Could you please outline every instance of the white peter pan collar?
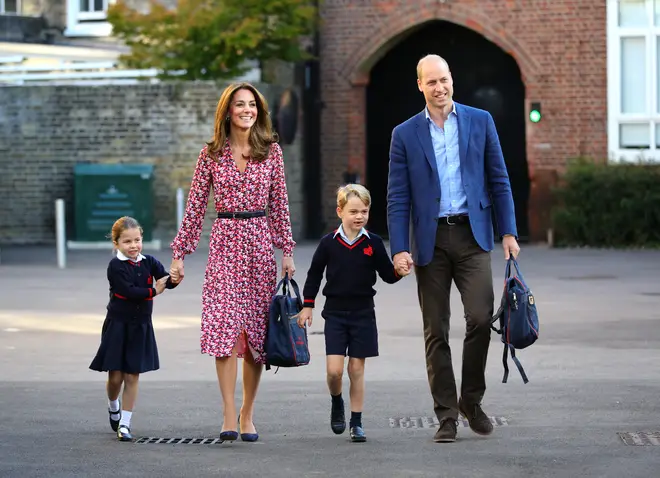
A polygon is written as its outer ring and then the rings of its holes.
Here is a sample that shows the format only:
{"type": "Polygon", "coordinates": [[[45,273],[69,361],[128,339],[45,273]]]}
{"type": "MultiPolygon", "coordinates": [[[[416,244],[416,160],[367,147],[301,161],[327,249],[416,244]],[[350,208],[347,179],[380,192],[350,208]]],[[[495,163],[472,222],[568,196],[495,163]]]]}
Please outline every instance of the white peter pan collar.
{"type": "Polygon", "coordinates": [[[121,251],[117,251],[117,258],[122,261],[128,261],[139,262],[144,259],[146,259],[146,257],[140,253],[141,254],[138,254],[137,260],[134,260],[124,255],[121,251]]]}

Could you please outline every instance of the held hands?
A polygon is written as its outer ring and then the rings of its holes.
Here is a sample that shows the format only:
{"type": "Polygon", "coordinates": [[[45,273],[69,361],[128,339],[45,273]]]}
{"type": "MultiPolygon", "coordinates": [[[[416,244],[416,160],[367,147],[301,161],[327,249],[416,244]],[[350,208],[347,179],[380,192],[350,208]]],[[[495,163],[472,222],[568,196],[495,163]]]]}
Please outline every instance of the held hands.
{"type": "Polygon", "coordinates": [[[313,308],[309,307],[304,307],[299,313],[294,316],[297,320],[299,327],[304,328],[307,322],[307,326],[311,326],[313,318],[313,308]]]}
{"type": "Polygon", "coordinates": [[[504,235],[502,239],[502,244],[504,252],[505,260],[509,260],[512,255],[515,260],[520,252],[520,248],[515,237],[512,235],[504,235]]]}
{"type": "Polygon", "coordinates": [[[294,262],[293,257],[283,257],[282,264],[282,277],[284,277],[288,272],[288,276],[290,280],[294,275],[296,270],[294,262]]]}
{"type": "Polygon", "coordinates": [[[398,253],[394,255],[393,259],[394,265],[396,271],[399,276],[404,277],[410,274],[413,264],[414,264],[411,256],[408,252],[404,251],[398,253]]]}
{"type": "Polygon", "coordinates": [[[184,261],[181,259],[173,259],[171,263],[170,270],[170,274],[171,280],[173,284],[178,284],[183,280],[184,276],[184,261]]]}
{"type": "Polygon", "coordinates": [[[155,284],[156,295],[158,295],[162,293],[166,288],[166,283],[168,279],[171,276],[167,275],[157,280],[155,284]]]}

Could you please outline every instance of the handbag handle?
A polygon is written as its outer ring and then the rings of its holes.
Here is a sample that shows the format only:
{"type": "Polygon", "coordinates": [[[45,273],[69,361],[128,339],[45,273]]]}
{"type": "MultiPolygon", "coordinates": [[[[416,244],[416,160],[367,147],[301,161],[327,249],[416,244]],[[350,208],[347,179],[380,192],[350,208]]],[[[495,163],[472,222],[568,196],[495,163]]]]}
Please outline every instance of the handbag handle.
{"type": "Polygon", "coordinates": [[[275,295],[279,289],[282,288],[283,294],[291,297],[291,290],[292,288],[296,296],[296,301],[300,309],[302,309],[302,301],[298,285],[294,279],[289,277],[288,272],[286,272],[284,277],[280,280],[275,291],[275,295]]]}

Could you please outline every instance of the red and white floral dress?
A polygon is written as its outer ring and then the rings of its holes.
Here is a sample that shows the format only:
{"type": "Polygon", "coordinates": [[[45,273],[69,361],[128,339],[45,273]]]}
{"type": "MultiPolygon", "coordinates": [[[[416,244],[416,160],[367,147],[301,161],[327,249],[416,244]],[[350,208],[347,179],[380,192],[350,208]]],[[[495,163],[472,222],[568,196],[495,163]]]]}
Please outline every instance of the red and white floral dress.
{"type": "Polygon", "coordinates": [[[277,143],[272,144],[267,158],[261,162],[248,161],[245,171],[241,173],[235,163],[228,140],[221,154],[211,155],[204,146],[198,158],[185,212],[179,231],[171,244],[174,259],[181,259],[194,252],[199,242],[211,188],[213,188],[216,212],[268,211],[267,217],[244,219],[215,219],[210,236],[209,254],[202,294],[201,352],[217,357],[230,357],[236,345],[238,354],[242,358],[249,346],[256,363],[265,363],[264,345],[270,302],[278,280],[274,247],[282,249],[284,256],[292,256],[295,243],[292,237],[282,151],[277,143]]]}

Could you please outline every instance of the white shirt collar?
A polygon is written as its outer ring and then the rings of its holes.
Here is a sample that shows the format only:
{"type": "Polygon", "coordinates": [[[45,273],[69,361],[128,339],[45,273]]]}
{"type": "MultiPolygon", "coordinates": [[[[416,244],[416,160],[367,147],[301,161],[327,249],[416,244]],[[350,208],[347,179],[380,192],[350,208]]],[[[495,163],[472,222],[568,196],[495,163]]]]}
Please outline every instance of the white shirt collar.
{"type": "Polygon", "coordinates": [[[370,238],[368,231],[363,227],[352,241],[348,238],[343,229],[343,226],[340,224],[338,228],[333,237],[334,239],[339,234],[346,242],[350,244],[354,242],[358,239],[363,235],[364,235],[369,238],[370,238]]]}
{"type": "MultiPolygon", "coordinates": [[[[129,260],[134,261],[130,258],[124,255],[121,251],[117,250],[117,258],[122,261],[127,261],[129,260]]],[[[137,258],[137,259],[138,260],[133,262],[139,262],[147,257],[145,257],[145,256],[140,253],[137,258]]]]}
{"type": "MultiPolygon", "coordinates": [[[[428,106],[425,106],[424,113],[425,111],[425,116],[428,121],[431,121],[431,118],[428,110],[428,106]]],[[[452,113],[456,115],[457,117],[456,104],[455,102],[452,102],[452,112],[451,110],[450,114],[452,113]]]]}

